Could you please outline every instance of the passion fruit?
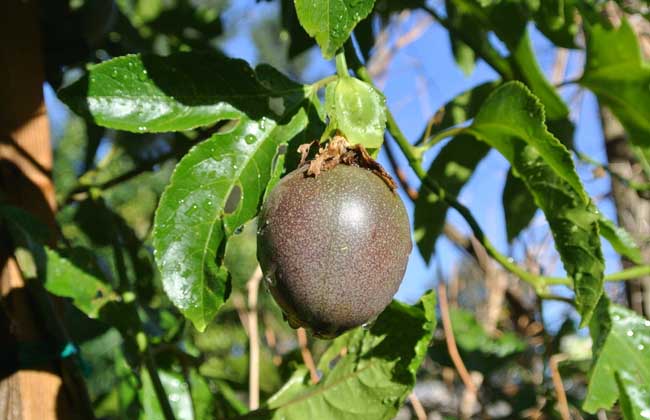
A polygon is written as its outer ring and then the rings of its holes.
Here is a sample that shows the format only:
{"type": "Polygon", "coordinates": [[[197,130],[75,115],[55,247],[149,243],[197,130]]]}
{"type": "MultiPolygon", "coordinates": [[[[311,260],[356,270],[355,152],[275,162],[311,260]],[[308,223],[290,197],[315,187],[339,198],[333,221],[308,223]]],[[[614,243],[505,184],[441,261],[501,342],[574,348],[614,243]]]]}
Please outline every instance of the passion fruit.
{"type": "Polygon", "coordinates": [[[402,280],[412,246],[409,221],[403,202],[384,179],[369,169],[343,164],[339,164],[314,176],[305,165],[286,175],[269,194],[258,217],[258,257],[268,288],[292,327],[306,327],[320,338],[332,338],[347,330],[371,321],[390,303],[402,280]]]}

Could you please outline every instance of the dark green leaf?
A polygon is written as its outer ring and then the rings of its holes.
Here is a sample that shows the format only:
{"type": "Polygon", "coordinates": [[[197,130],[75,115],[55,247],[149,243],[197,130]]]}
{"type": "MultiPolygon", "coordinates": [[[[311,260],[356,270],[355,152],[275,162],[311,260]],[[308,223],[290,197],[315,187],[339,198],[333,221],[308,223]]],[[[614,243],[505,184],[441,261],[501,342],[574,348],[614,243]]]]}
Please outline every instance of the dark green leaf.
{"type": "Polygon", "coordinates": [[[595,93],[601,103],[609,107],[623,125],[629,136],[629,141],[645,150],[646,155],[650,154],[650,97],[648,90],[650,83],[650,66],[643,61],[638,40],[633,29],[625,19],[618,29],[607,29],[603,26],[598,24],[587,27],[587,60],[583,76],[579,83],[595,93]]]}
{"type": "MultiPolygon", "coordinates": [[[[626,414],[635,413],[644,413],[650,416],[648,409],[648,385],[650,381],[650,322],[629,309],[612,303],[606,298],[602,298],[590,326],[594,347],[594,359],[589,376],[587,393],[583,405],[585,412],[594,413],[600,409],[610,409],[620,396],[626,414]]],[[[641,418],[626,415],[626,418],[641,418]]]]}
{"type": "Polygon", "coordinates": [[[356,24],[366,17],[373,10],[374,0],[318,0],[314,1],[304,0],[295,0],[295,5],[299,21],[308,34],[315,39],[321,49],[323,56],[327,59],[331,59],[349,37],[356,24]]]}
{"type": "Polygon", "coordinates": [[[521,340],[512,332],[506,332],[497,337],[490,337],[476,319],[472,313],[463,309],[455,308],[450,311],[450,316],[456,341],[461,349],[470,352],[477,351],[499,357],[505,357],[509,355],[523,351],[526,347],[526,343],[521,340]]]}
{"type": "MultiPolygon", "coordinates": [[[[478,44],[482,42],[482,38],[487,36],[486,32],[475,22],[475,17],[464,13],[459,13],[458,8],[455,1],[449,0],[445,0],[445,7],[447,14],[447,18],[454,27],[460,27],[464,28],[464,36],[470,38],[474,44],[478,44]]],[[[451,33],[449,33],[449,36],[453,54],[456,62],[463,72],[467,75],[471,74],[475,66],[476,61],[476,57],[473,49],[466,44],[451,33]]]]}
{"type": "Polygon", "coordinates": [[[558,47],[569,48],[577,48],[575,38],[579,30],[579,26],[576,20],[577,11],[575,5],[574,0],[545,0],[541,2],[540,7],[535,17],[536,25],[539,30],[558,47]]]}
{"type": "Polygon", "coordinates": [[[423,297],[420,305],[410,306],[394,301],[368,330],[360,328],[336,339],[334,343],[343,342],[347,348],[347,355],[338,361],[333,352],[327,354],[327,364],[335,366],[323,376],[318,384],[310,386],[308,374],[304,368],[298,369],[281,390],[270,399],[264,409],[251,413],[250,418],[307,419],[320,418],[392,419],[415,383],[415,374],[424,358],[435,327],[435,298],[431,292],[423,297]]]}
{"type": "Polygon", "coordinates": [[[642,258],[640,250],[631,235],[625,229],[614,224],[614,222],[601,215],[599,221],[600,233],[612,246],[616,252],[626,257],[630,260],[638,264],[642,264],[642,258]]]}
{"type": "MultiPolygon", "coordinates": [[[[441,149],[428,171],[428,176],[434,179],[452,195],[456,196],[469,180],[476,167],[489,151],[490,147],[485,143],[477,141],[471,136],[461,135],[454,138],[441,149]]],[[[444,227],[448,206],[434,194],[424,187],[421,187],[415,204],[414,219],[414,237],[423,258],[428,262],[434,250],[435,244],[444,227]]]]}
{"type": "Polygon", "coordinates": [[[373,14],[369,14],[366,18],[360,21],[354,30],[354,35],[360,50],[363,59],[367,62],[371,57],[370,53],[375,44],[375,38],[373,30],[373,14]]]}
{"type": "Polygon", "coordinates": [[[497,89],[484,104],[467,131],[495,148],[510,161],[514,174],[522,179],[533,196],[538,207],[543,210],[550,225],[555,241],[566,271],[573,279],[576,296],[576,306],[582,317],[583,325],[588,322],[603,291],[603,274],[604,266],[598,230],[598,216],[577,175],[571,156],[566,148],[548,132],[544,123],[544,112],[539,100],[520,82],[510,82],[497,89]]]}
{"type": "Polygon", "coordinates": [[[278,120],[305,98],[305,86],[291,82],[269,66],[261,65],[254,72],[245,61],[214,54],[186,53],[177,53],[166,57],[147,55],[130,55],[116,58],[90,67],[89,74],[58,93],[60,98],[76,112],[105,127],[135,132],[161,132],[186,130],[215,123],[220,120],[239,118],[246,115],[252,119],[268,118],[278,120]]]}
{"type": "Polygon", "coordinates": [[[293,1],[291,0],[282,0],[281,4],[282,10],[282,24],[285,30],[288,32],[290,41],[289,50],[289,58],[293,58],[309,49],[315,45],[315,41],[309,36],[299,23],[293,1]]]}
{"type": "Polygon", "coordinates": [[[227,297],[228,281],[227,271],[216,263],[217,251],[226,235],[231,235],[239,227],[256,215],[264,192],[271,175],[272,162],[279,146],[287,142],[306,126],[306,113],[302,109],[286,126],[279,126],[271,120],[265,119],[257,122],[242,118],[237,126],[231,131],[214,135],[209,139],[194,147],[177,165],[169,185],[161,198],[155,217],[153,237],[157,263],[161,272],[164,289],[171,300],[199,330],[203,330],[227,297]]]}
{"type": "Polygon", "coordinates": [[[533,197],[522,180],[514,175],[512,170],[509,170],[503,192],[502,199],[506,223],[507,238],[510,243],[518,236],[520,232],[528,226],[535,214],[537,208],[533,197]]]}
{"type": "Polygon", "coordinates": [[[369,149],[378,149],[383,142],[386,123],[386,117],[385,100],[382,94],[372,86],[360,80],[350,77],[343,77],[327,86],[325,106],[330,120],[328,128],[328,132],[340,131],[351,144],[360,144],[369,149]]]}

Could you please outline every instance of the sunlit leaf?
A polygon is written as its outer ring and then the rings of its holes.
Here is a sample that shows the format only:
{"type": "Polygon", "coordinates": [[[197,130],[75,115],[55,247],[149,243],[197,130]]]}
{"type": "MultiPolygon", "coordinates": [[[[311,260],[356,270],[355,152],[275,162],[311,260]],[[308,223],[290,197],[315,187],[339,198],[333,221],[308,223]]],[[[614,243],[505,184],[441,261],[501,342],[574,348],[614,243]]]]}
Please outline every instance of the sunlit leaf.
{"type": "Polygon", "coordinates": [[[235,230],[256,215],[267,184],[270,179],[273,159],[280,145],[287,142],[306,125],[306,115],[302,110],[287,125],[279,126],[272,120],[263,119],[258,122],[242,118],[239,123],[232,131],[216,134],[193,148],[177,165],[169,185],[163,194],[156,212],[153,236],[156,259],[160,270],[165,291],[170,299],[199,330],[203,330],[227,297],[229,285],[227,271],[216,262],[217,252],[226,235],[232,235],[235,230]]]}
{"type": "Polygon", "coordinates": [[[299,21],[308,34],[315,39],[321,49],[323,56],[330,60],[343,45],[350,35],[356,24],[366,17],[373,10],[374,0],[296,0],[295,5],[299,21]]]}
{"type": "Polygon", "coordinates": [[[305,98],[304,86],[290,81],[268,65],[260,65],[253,71],[245,61],[214,54],[190,53],[177,53],[166,57],[150,55],[129,55],[116,58],[90,67],[87,75],[59,92],[59,97],[77,113],[104,127],[135,132],[161,132],[186,130],[211,124],[224,119],[232,119],[247,116],[252,119],[266,118],[276,120],[295,108],[305,98]]]}
{"type": "Polygon", "coordinates": [[[624,19],[618,29],[608,29],[598,23],[587,27],[587,60],[583,76],[580,80],[580,84],[594,92],[601,103],[607,106],[621,122],[629,135],[629,141],[645,150],[646,156],[650,155],[650,96],[649,92],[650,80],[650,67],[642,58],[638,40],[631,25],[624,19]]]}
{"type": "Polygon", "coordinates": [[[594,413],[600,409],[610,409],[622,394],[621,400],[627,419],[643,418],[642,412],[650,416],[648,402],[650,378],[650,322],[627,308],[614,304],[604,297],[600,303],[591,324],[590,329],[594,344],[594,361],[589,375],[587,393],[583,405],[585,412],[594,413]],[[639,417],[632,414],[639,413],[639,417]]]}
{"type": "Polygon", "coordinates": [[[603,216],[599,219],[600,234],[611,244],[615,251],[632,261],[638,264],[642,263],[641,251],[631,235],[623,228],[616,225],[610,220],[603,216]]]}
{"type": "Polygon", "coordinates": [[[566,271],[573,280],[576,306],[582,317],[582,325],[588,322],[603,291],[603,274],[604,266],[598,228],[599,216],[586,193],[576,172],[571,156],[566,148],[546,130],[543,108],[539,101],[525,86],[518,82],[510,82],[497,89],[484,104],[473,123],[466,131],[495,148],[511,163],[514,174],[522,179],[533,196],[538,207],[542,209],[549,223],[559,252],[566,271]]]}

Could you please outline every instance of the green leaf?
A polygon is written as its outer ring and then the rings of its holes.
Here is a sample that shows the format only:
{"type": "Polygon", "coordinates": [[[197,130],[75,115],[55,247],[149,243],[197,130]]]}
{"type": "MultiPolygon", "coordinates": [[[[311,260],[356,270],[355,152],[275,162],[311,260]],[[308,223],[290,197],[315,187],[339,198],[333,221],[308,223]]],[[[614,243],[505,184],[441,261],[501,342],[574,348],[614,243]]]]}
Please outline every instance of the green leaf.
{"type": "Polygon", "coordinates": [[[543,210],[551,228],[556,245],[568,275],[573,278],[577,310],[582,315],[582,325],[588,322],[603,291],[603,274],[604,266],[597,223],[599,217],[585,191],[576,172],[571,156],[566,148],[548,132],[544,123],[544,112],[539,100],[520,82],[510,82],[497,89],[485,103],[466,132],[496,148],[511,164],[514,174],[522,179],[533,196],[538,207],[543,210]]]}
{"type": "Polygon", "coordinates": [[[46,259],[44,262],[45,267],[44,287],[52,294],[63,297],[71,298],[75,306],[91,318],[98,318],[100,309],[109,302],[119,300],[119,296],[107,285],[95,277],[87,273],[74,265],[68,260],[60,256],[57,252],[45,247],[45,255],[46,259]]]}
{"type": "MultiPolygon", "coordinates": [[[[582,408],[592,414],[601,409],[610,409],[620,396],[626,418],[643,418],[630,413],[641,413],[648,408],[648,385],[650,381],[650,321],[628,309],[610,302],[607,298],[602,298],[590,326],[594,347],[594,359],[589,376],[587,392],[582,408]]],[[[650,416],[650,411],[644,412],[650,416]]]]}
{"type": "Polygon", "coordinates": [[[360,80],[350,77],[343,77],[327,86],[326,93],[325,107],[330,120],[327,132],[330,133],[338,129],[351,144],[360,144],[369,149],[378,149],[383,142],[386,123],[385,99],[381,93],[372,86],[360,80]]]}
{"type": "Polygon", "coordinates": [[[556,120],[566,118],[569,114],[569,109],[552,85],[547,80],[537,62],[536,58],[528,32],[523,36],[518,42],[513,52],[513,57],[521,74],[523,79],[533,92],[540,100],[543,104],[548,120],[556,120]]]}
{"type": "Polygon", "coordinates": [[[635,377],[629,373],[625,372],[617,372],[616,377],[618,388],[620,393],[619,398],[621,410],[625,420],[647,420],[650,416],[650,384],[639,382],[639,378],[635,377]]]}
{"type": "Polygon", "coordinates": [[[269,399],[266,407],[250,414],[250,418],[287,419],[343,418],[368,419],[392,419],[415,384],[415,374],[424,358],[435,327],[435,296],[429,292],[421,300],[421,304],[410,306],[394,301],[368,330],[359,328],[336,339],[333,345],[337,346],[343,342],[348,354],[339,360],[333,352],[328,353],[326,363],[330,366],[335,364],[316,385],[310,385],[308,372],[303,368],[298,369],[281,390],[269,399]]]}
{"type": "Polygon", "coordinates": [[[642,58],[638,40],[631,26],[625,19],[618,29],[607,29],[603,26],[598,24],[587,27],[587,59],[583,75],[580,80],[580,84],[595,93],[601,103],[609,107],[623,125],[629,136],[629,141],[645,150],[646,157],[650,152],[650,96],[648,92],[650,84],[650,67],[642,58]]]}
{"type": "Polygon", "coordinates": [[[453,328],[455,338],[460,348],[469,352],[479,351],[483,353],[493,355],[499,357],[505,357],[523,351],[526,347],[526,343],[521,340],[512,332],[506,332],[497,337],[491,337],[486,333],[484,329],[477,321],[473,313],[464,309],[454,308],[450,310],[450,316],[453,328]]]}
{"type": "MultiPolygon", "coordinates": [[[[454,138],[442,148],[428,170],[428,176],[435,180],[449,193],[456,196],[469,180],[476,167],[487,154],[490,149],[489,145],[475,140],[472,136],[461,135],[454,138]]],[[[446,218],[448,207],[440,198],[426,188],[421,186],[415,205],[414,216],[414,237],[420,252],[425,261],[429,262],[437,240],[443,229],[446,218]]]]}
{"type": "Polygon", "coordinates": [[[575,0],[546,0],[541,2],[540,7],[535,17],[536,25],[541,32],[558,47],[573,49],[578,47],[575,41],[579,28],[575,15],[577,14],[575,0]]]}
{"type": "Polygon", "coordinates": [[[304,99],[305,91],[304,86],[291,82],[268,65],[260,65],[253,71],[245,61],[214,54],[188,53],[177,53],[166,57],[147,55],[129,55],[116,58],[90,67],[87,75],[59,92],[59,97],[77,113],[104,127],[135,132],[162,132],[186,130],[215,123],[220,120],[239,118],[246,115],[252,119],[268,118],[276,120],[285,115],[304,99]]]}
{"type": "Polygon", "coordinates": [[[616,252],[626,257],[631,261],[637,264],[642,264],[642,258],[640,250],[631,235],[625,229],[614,224],[614,222],[601,215],[599,221],[600,233],[612,246],[616,252]]]}
{"type": "Polygon", "coordinates": [[[226,235],[231,235],[239,227],[256,215],[264,192],[271,175],[272,162],[280,145],[287,142],[306,125],[306,114],[302,109],[287,125],[279,126],[271,120],[263,119],[258,122],[242,118],[239,123],[232,131],[216,134],[196,146],[179,162],[161,199],[155,216],[153,238],[156,260],[162,276],[163,287],[169,298],[198,329],[203,331],[227,297],[229,285],[227,271],[216,263],[217,253],[226,235]]]}
{"type": "MultiPolygon", "coordinates": [[[[445,0],[445,8],[448,20],[453,27],[460,27],[464,28],[464,36],[470,38],[475,43],[480,43],[482,37],[487,36],[479,25],[474,24],[474,19],[466,13],[460,13],[454,1],[450,0],[445,0]]],[[[450,41],[455,60],[465,75],[470,75],[475,67],[476,61],[476,57],[473,49],[450,33],[449,34],[450,41]]]]}
{"type": "Polygon", "coordinates": [[[506,223],[507,238],[510,243],[518,236],[521,231],[527,227],[533,218],[537,209],[535,202],[533,197],[522,180],[514,175],[511,168],[508,173],[502,196],[502,200],[506,223]]]}
{"type": "Polygon", "coordinates": [[[374,0],[295,0],[295,6],[300,23],[309,35],[314,38],[320,47],[324,58],[331,59],[349,37],[356,24],[370,14],[374,5],[374,0]]]}
{"type": "Polygon", "coordinates": [[[289,43],[288,57],[291,59],[306,51],[315,45],[315,41],[306,32],[300,25],[297,16],[293,0],[281,0],[281,18],[282,26],[289,36],[290,44],[289,43]]]}
{"type": "Polygon", "coordinates": [[[24,273],[28,276],[37,276],[41,279],[46,290],[55,295],[70,298],[75,306],[91,318],[99,318],[100,310],[107,304],[121,300],[111,287],[90,273],[77,266],[57,252],[44,245],[48,241],[49,233],[47,227],[29,213],[16,207],[0,205],[0,219],[6,223],[15,241],[25,246],[31,254],[30,260],[19,258],[19,264],[24,273]]]}

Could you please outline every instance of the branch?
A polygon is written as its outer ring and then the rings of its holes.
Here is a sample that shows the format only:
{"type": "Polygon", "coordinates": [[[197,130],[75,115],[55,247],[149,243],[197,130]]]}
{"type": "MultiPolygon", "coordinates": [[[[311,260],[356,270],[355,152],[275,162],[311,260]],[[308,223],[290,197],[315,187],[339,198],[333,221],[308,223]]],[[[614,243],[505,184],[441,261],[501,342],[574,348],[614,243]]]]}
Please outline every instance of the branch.
{"type": "Polygon", "coordinates": [[[259,264],[251,277],[247,282],[246,286],[248,291],[248,316],[247,314],[250,347],[249,352],[249,409],[254,410],[259,408],[259,342],[258,329],[257,302],[259,286],[262,276],[261,270],[259,264]]]}
{"type": "Polygon", "coordinates": [[[446,342],[449,354],[455,367],[458,372],[461,379],[468,391],[474,395],[477,394],[476,386],[473,381],[463,362],[458,350],[453,333],[453,329],[450,318],[446,292],[446,285],[441,281],[438,286],[438,298],[440,306],[440,312],[446,342]]]}
{"type": "Polygon", "coordinates": [[[418,196],[418,191],[409,185],[407,176],[403,169],[399,165],[396,160],[392,150],[389,144],[386,141],[384,149],[386,153],[387,158],[391,167],[397,178],[398,182],[407,194],[412,201],[417,200],[418,196]]]}
{"type": "Polygon", "coordinates": [[[310,351],[308,347],[308,342],[306,332],[304,328],[298,328],[296,332],[298,340],[299,346],[303,360],[308,369],[309,369],[311,381],[314,384],[318,383],[319,379],[313,358],[310,351]]]}
{"type": "MultiPolygon", "coordinates": [[[[96,189],[103,191],[107,190],[131,179],[145,172],[152,170],[154,166],[158,165],[171,158],[176,156],[178,152],[170,152],[161,155],[157,158],[147,162],[144,162],[135,168],[102,183],[98,184],[82,184],[76,187],[68,193],[67,197],[63,200],[63,205],[70,204],[75,201],[79,201],[84,198],[86,194],[91,190],[96,189]]],[[[90,172],[80,178],[83,178],[93,172],[90,172]]]]}
{"type": "Polygon", "coordinates": [[[549,366],[551,373],[552,379],[557,396],[558,404],[558,410],[563,420],[571,420],[570,412],[566,395],[561,376],[558,367],[559,363],[567,359],[567,356],[563,354],[556,354],[551,356],[549,362],[549,366]]]}
{"type": "Polygon", "coordinates": [[[420,401],[414,391],[408,397],[412,407],[418,420],[425,420],[427,419],[427,415],[425,410],[420,401]]]}

